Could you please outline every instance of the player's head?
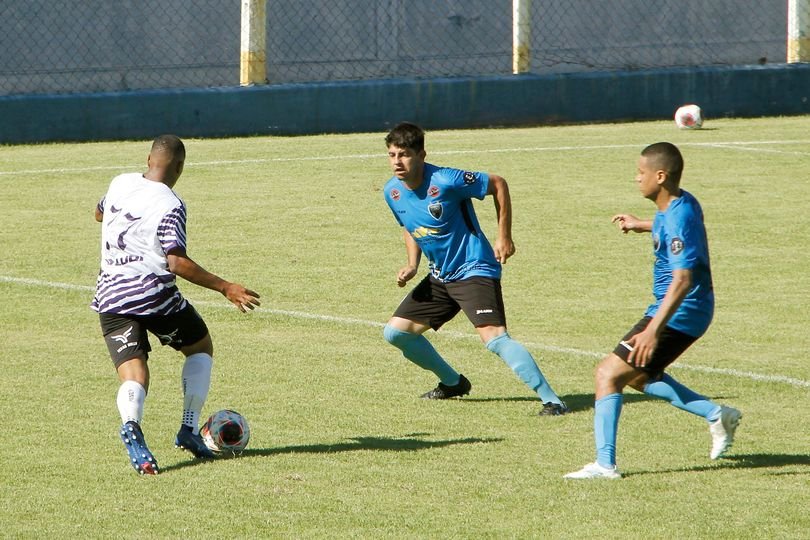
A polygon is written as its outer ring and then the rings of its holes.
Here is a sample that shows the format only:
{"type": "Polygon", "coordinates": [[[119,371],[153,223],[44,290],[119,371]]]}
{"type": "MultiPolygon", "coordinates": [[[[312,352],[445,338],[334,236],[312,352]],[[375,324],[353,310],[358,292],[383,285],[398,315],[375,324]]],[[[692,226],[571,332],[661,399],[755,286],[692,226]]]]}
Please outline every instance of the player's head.
{"type": "Polygon", "coordinates": [[[400,148],[413,150],[415,154],[424,151],[424,144],[425,134],[422,128],[415,124],[407,122],[402,122],[393,128],[388,134],[385,139],[387,149],[393,146],[400,148]]]}
{"type": "Polygon", "coordinates": [[[636,178],[643,195],[648,198],[654,199],[662,188],[675,193],[678,189],[684,166],[683,157],[676,146],[667,142],[660,142],[649,145],[642,150],[638,163],[638,170],[636,178]]]}
{"type": "Polygon", "coordinates": [[[181,139],[174,135],[166,134],[159,136],[153,141],[148,159],[148,164],[150,172],[158,173],[160,177],[157,179],[172,187],[183,172],[183,169],[186,153],[184,145],[181,139]]]}
{"type": "Polygon", "coordinates": [[[411,123],[405,122],[399,124],[390,131],[385,139],[388,152],[389,162],[396,177],[405,182],[417,184],[421,182],[426,154],[424,147],[424,132],[421,127],[411,123]]]}

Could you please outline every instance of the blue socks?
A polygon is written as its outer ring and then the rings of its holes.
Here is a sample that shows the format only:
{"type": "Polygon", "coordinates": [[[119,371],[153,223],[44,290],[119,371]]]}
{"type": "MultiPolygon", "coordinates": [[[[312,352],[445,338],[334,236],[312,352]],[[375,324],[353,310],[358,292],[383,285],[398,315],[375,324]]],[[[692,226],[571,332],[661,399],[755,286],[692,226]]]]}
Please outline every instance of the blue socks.
{"type": "Polygon", "coordinates": [[[605,467],[612,467],[616,465],[616,444],[619,419],[623,403],[622,393],[613,393],[595,401],[594,410],[594,431],[597,456],[597,463],[605,467]]]}
{"type": "Polygon", "coordinates": [[[460,380],[460,376],[438,353],[423,335],[400,331],[389,325],[385,325],[383,333],[386,341],[400,349],[406,358],[423,369],[433,372],[445,386],[456,386],[460,380]]]}
{"type": "Polygon", "coordinates": [[[486,343],[487,349],[498,355],[529,388],[536,392],[543,403],[553,403],[562,404],[560,399],[547,382],[528,350],[520,343],[512,339],[507,332],[492,339],[486,343]]]}
{"type": "Polygon", "coordinates": [[[705,397],[696,393],[690,389],[684,386],[667,374],[664,374],[661,380],[647,383],[644,388],[644,393],[668,401],[673,405],[678,408],[704,418],[709,422],[716,421],[720,416],[721,407],[705,397]]]}

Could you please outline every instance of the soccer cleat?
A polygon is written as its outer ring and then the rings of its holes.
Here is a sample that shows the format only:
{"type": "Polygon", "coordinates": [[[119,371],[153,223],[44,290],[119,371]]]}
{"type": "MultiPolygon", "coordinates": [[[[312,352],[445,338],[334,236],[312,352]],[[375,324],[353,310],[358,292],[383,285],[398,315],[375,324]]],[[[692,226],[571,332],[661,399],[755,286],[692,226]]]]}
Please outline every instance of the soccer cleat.
{"type": "Polygon", "coordinates": [[[120,432],[121,439],[128,453],[131,465],[140,474],[144,474],[155,475],[159,473],[159,468],[156,460],[147,446],[143,433],[138,423],[133,421],[129,421],[122,426],[120,432]]]}
{"type": "Polygon", "coordinates": [[[596,462],[594,462],[584,466],[581,470],[564,475],[564,478],[573,479],[618,479],[622,477],[616,466],[609,467],[605,467],[596,462]]]}
{"type": "Polygon", "coordinates": [[[554,416],[563,415],[571,412],[569,408],[563,403],[560,404],[552,402],[543,403],[543,407],[539,413],[538,412],[539,416],[554,416]]]}
{"type": "Polygon", "coordinates": [[[461,374],[460,379],[456,385],[448,386],[440,382],[437,387],[421,396],[424,399],[432,399],[439,400],[452,398],[469,394],[471,389],[471,384],[469,380],[461,374]]]}
{"type": "Polygon", "coordinates": [[[183,425],[177,433],[175,441],[175,447],[190,451],[197,459],[212,459],[216,457],[214,453],[206,446],[200,434],[193,434],[191,427],[183,425]]]}
{"type": "Polygon", "coordinates": [[[710,424],[710,431],[712,438],[712,448],[710,454],[711,459],[718,459],[731,447],[734,439],[735,432],[739,424],[742,415],[740,411],[731,407],[721,406],[721,415],[716,421],[710,424]]]}

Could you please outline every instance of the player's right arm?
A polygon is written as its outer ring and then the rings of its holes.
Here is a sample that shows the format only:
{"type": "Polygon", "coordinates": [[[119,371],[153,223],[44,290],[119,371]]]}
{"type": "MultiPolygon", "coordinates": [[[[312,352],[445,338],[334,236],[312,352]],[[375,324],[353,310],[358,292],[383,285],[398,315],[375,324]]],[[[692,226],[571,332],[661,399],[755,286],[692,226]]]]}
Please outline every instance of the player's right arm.
{"type": "Polygon", "coordinates": [[[397,272],[397,286],[404,287],[406,283],[416,275],[421,258],[421,250],[417,243],[408,231],[403,226],[403,236],[406,247],[407,259],[408,263],[397,272]]]}
{"type": "Polygon", "coordinates": [[[642,232],[652,232],[653,220],[642,220],[630,214],[618,214],[613,216],[612,221],[614,223],[618,223],[621,231],[626,234],[631,231],[639,233],[642,232]]]}
{"type": "Polygon", "coordinates": [[[242,312],[254,309],[255,305],[260,307],[259,294],[236,283],[229,282],[206,270],[194,261],[181,249],[173,249],[167,255],[168,266],[171,272],[195,284],[221,293],[242,312]]]}
{"type": "Polygon", "coordinates": [[[104,211],[103,213],[104,198],[102,198],[97,204],[95,208],[95,220],[100,223],[103,221],[103,217],[104,211]]]}

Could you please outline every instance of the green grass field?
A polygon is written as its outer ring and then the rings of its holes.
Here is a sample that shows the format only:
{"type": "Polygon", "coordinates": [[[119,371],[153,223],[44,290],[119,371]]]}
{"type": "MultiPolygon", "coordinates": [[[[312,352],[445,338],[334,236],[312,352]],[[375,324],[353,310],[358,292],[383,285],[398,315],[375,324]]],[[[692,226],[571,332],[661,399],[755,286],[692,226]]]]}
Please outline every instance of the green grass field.
{"type": "MultiPolygon", "coordinates": [[[[243,412],[253,427],[250,446],[241,458],[197,464],[172,444],[181,416],[180,355],[157,346],[151,357],[152,381],[143,428],[163,471],[158,477],[140,477],[132,471],[117,435],[116,378],[89,302],[98,267],[99,232],[92,210],[115,173],[144,170],[149,141],[0,147],[0,337],[2,364],[0,399],[0,537],[151,538],[277,537],[282,538],[807,538],[810,530],[810,371],[806,365],[810,342],[810,250],[810,117],[708,121],[702,131],[679,132],[671,122],[427,133],[428,161],[500,174],[510,182],[517,253],[506,265],[503,284],[511,335],[529,346],[549,380],[575,412],[562,418],[538,418],[539,403],[510,370],[481,344],[463,316],[428,338],[474,385],[468,399],[426,403],[417,396],[436,384],[431,375],[413,366],[382,339],[382,327],[404,293],[394,281],[405,255],[400,232],[380,193],[389,174],[382,133],[308,137],[187,140],[187,167],[175,189],[189,205],[189,254],[209,270],[262,292],[263,308],[243,316],[218,294],[183,282],[179,285],[207,320],[215,343],[214,376],[205,414],[227,407],[243,412]],[[704,420],[628,391],[619,436],[620,481],[575,482],[561,476],[593,460],[593,366],[638,318],[650,300],[652,254],[648,235],[622,235],[609,219],[618,211],[651,217],[655,207],[641,197],[634,183],[636,157],[644,146],[663,139],[679,144],[687,160],[683,186],[703,202],[712,253],[717,306],[713,327],[671,370],[673,375],[695,389],[744,411],[744,419],[728,459],[709,461],[710,436],[704,420]]],[[[492,199],[475,204],[485,229],[495,228],[492,199]]]]}

